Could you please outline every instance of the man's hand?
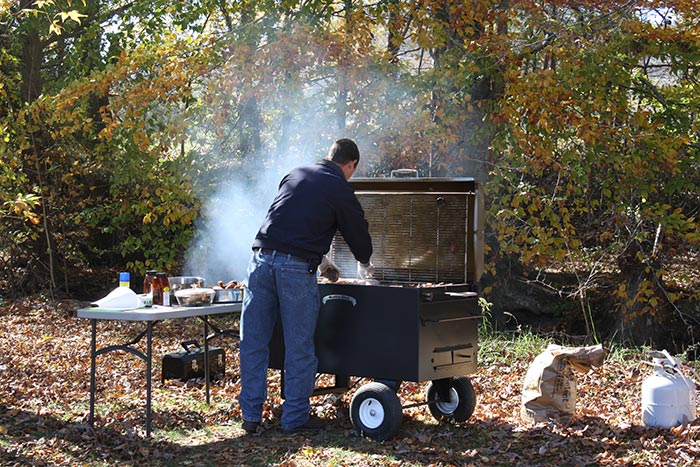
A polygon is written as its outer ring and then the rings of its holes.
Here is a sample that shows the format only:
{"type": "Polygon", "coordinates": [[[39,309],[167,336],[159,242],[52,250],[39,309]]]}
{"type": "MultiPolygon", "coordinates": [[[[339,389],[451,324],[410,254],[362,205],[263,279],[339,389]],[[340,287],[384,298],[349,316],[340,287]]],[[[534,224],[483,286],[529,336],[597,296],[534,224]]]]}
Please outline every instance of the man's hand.
{"type": "Polygon", "coordinates": [[[364,264],[359,262],[358,261],[357,272],[359,277],[364,280],[372,279],[375,269],[374,265],[370,262],[364,264]]]}
{"type": "Polygon", "coordinates": [[[340,276],[340,271],[337,265],[325,255],[323,255],[321,263],[319,265],[318,269],[321,276],[326,278],[332,282],[336,282],[340,276]]]}

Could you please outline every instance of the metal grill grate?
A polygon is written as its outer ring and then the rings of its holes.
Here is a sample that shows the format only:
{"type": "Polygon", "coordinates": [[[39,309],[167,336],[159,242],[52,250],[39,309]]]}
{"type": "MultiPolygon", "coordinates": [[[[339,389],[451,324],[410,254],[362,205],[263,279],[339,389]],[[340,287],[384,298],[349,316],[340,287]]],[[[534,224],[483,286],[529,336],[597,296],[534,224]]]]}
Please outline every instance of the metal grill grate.
{"type": "MultiPolygon", "coordinates": [[[[467,193],[367,192],[358,192],[357,196],[365,211],[373,242],[374,251],[372,261],[376,268],[375,278],[383,282],[416,283],[434,282],[461,283],[467,282],[466,266],[467,262],[467,193]]],[[[356,261],[339,232],[333,240],[332,257],[347,277],[356,267],[356,261]]]]}

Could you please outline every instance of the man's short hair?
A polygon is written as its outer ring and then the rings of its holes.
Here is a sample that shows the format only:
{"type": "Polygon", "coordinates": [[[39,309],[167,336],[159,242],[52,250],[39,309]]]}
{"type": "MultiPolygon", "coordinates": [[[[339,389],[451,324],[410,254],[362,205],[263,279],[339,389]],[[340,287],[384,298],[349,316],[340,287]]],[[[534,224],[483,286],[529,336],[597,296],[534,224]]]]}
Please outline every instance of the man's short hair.
{"type": "Polygon", "coordinates": [[[343,138],[336,141],[331,147],[328,154],[331,160],[339,164],[344,164],[353,161],[359,161],[360,157],[359,149],[353,140],[347,138],[343,138]]]}

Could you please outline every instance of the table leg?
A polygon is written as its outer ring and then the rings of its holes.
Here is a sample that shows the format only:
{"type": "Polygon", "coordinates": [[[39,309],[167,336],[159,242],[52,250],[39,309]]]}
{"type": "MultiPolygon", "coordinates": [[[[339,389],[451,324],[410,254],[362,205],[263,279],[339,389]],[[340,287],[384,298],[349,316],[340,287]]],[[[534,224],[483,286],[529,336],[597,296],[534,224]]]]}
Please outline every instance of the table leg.
{"type": "Polygon", "coordinates": [[[102,348],[98,350],[96,346],[96,333],[97,319],[91,319],[91,355],[90,384],[90,410],[88,422],[91,427],[94,427],[95,400],[96,394],[96,358],[101,355],[118,350],[130,353],[145,361],[146,365],[146,435],[150,438],[151,428],[151,423],[152,371],[152,333],[154,324],[158,321],[148,321],[146,330],[142,331],[131,341],[124,344],[112,345],[102,348]],[[147,349],[145,354],[134,347],[145,335],[147,338],[147,349]]]}
{"type": "Polygon", "coordinates": [[[146,436],[150,438],[151,430],[151,405],[152,375],[152,332],[153,324],[149,320],[147,330],[147,337],[146,374],[147,381],[146,396],[146,436]]]}
{"type": "Polygon", "coordinates": [[[205,392],[206,402],[208,406],[210,403],[210,372],[209,355],[208,332],[208,320],[206,316],[203,318],[204,326],[204,346],[205,386],[205,392]]]}
{"type": "Polygon", "coordinates": [[[91,319],[91,353],[90,388],[90,405],[89,420],[88,420],[90,427],[94,427],[95,394],[96,367],[96,319],[91,319]]]}

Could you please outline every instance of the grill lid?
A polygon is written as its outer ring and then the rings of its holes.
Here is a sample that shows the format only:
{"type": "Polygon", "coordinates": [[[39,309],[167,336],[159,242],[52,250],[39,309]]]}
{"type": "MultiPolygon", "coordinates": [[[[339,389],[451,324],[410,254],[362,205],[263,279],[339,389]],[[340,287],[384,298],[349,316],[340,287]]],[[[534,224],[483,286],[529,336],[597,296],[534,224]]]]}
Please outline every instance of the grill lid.
{"type": "MultiPolygon", "coordinates": [[[[374,250],[372,261],[376,268],[375,278],[383,282],[401,282],[472,283],[478,280],[483,270],[483,212],[484,200],[482,188],[473,178],[413,178],[409,179],[354,179],[350,181],[363,208],[368,222],[374,250]]],[[[333,241],[331,256],[343,272],[354,271],[356,262],[341,234],[337,233],[333,241]]]]}

